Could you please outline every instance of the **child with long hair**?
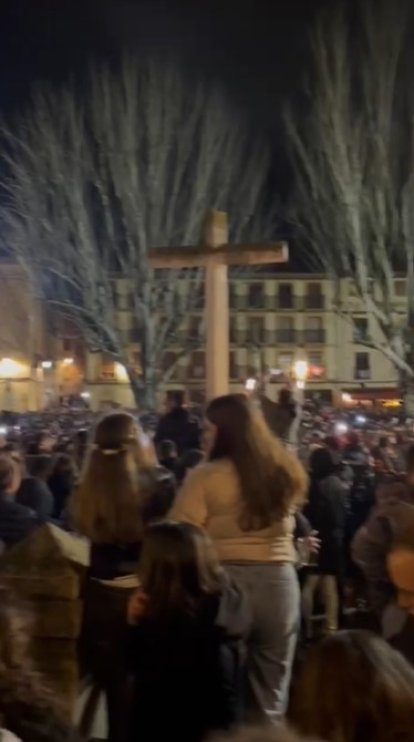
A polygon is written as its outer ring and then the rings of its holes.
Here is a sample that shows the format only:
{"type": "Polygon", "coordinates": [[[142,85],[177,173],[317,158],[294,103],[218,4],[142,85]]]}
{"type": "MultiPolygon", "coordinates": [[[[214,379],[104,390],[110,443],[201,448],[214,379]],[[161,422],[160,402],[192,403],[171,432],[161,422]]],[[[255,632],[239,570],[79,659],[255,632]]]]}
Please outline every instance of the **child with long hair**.
{"type": "Polygon", "coordinates": [[[211,542],[203,531],[189,524],[163,521],[150,527],[144,539],[138,573],[142,588],[132,597],[129,608],[129,620],[132,624],[127,656],[133,681],[133,694],[128,738],[132,741],[138,739],[179,739],[183,742],[196,742],[203,739],[210,731],[227,729],[240,720],[239,676],[241,639],[247,628],[249,617],[243,594],[228,579],[217,561],[211,542]]]}

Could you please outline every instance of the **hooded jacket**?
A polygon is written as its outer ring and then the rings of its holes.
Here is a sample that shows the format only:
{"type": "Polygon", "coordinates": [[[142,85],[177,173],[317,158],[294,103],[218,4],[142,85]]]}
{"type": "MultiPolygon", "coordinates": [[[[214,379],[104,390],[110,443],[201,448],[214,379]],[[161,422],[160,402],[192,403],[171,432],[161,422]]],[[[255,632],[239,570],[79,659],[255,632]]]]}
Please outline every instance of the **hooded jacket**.
{"type": "Polygon", "coordinates": [[[386,564],[386,558],[392,544],[396,526],[402,522],[407,512],[414,512],[414,490],[403,483],[396,482],[380,489],[377,495],[377,502],[366,522],[357,532],[352,543],[351,549],[354,562],[358,565],[367,580],[372,606],[377,613],[381,614],[386,606],[393,600],[394,592],[387,573],[386,564]]]}

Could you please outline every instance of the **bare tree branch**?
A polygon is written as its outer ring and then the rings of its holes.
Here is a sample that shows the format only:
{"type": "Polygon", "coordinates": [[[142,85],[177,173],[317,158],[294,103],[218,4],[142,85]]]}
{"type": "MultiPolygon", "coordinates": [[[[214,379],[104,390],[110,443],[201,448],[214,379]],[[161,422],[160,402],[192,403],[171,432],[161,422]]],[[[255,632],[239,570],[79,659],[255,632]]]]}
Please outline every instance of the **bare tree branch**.
{"type": "MultiPolygon", "coordinates": [[[[3,127],[6,205],[2,212],[12,253],[30,272],[40,294],[75,320],[91,346],[123,362],[132,375],[119,323],[114,281],[122,280],[132,300],[135,331],[139,333],[142,376],[130,379],[141,402],[152,405],[157,386],[162,380],[163,356],[171,342],[185,332],[187,319],[197,306],[204,279],[202,271],[153,271],[146,257],[150,247],[198,243],[206,210],[215,207],[230,212],[232,238],[250,237],[252,228],[260,226],[260,238],[269,236],[270,219],[265,223],[258,208],[263,196],[269,158],[266,144],[253,137],[238,112],[233,110],[220,88],[190,81],[179,66],[140,62],[126,53],[117,72],[105,66],[91,68],[83,94],[72,85],[59,91],[42,86],[34,92],[32,104],[24,117],[3,127]]],[[[190,337],[177,351],[188,353],[201,338],[190,337]]]]}

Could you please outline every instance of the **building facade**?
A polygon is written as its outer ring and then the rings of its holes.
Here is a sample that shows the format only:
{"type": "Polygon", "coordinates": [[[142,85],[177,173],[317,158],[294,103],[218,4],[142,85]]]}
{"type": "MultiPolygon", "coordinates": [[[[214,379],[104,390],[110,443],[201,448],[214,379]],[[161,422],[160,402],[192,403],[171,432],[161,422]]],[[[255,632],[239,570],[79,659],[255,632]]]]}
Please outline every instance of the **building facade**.
{"type": "MultiPolygon", "coordinates": [[[[279,269],[275,272],[235,273],[229,280],[230,328],[230,390],[243,390],[247,379],[266,373],[269,379],[268,394],[273,397],[290,376],[295,360],[304,359],[309,365],[306,394],[338,403],[343,397],[357,401],[386,401],[398,398],[396,370],[381,352],[367,348],[364,343],[368,336],[367,316],[356,294],[351,280],[345,279],[338,284],[322,275],[291,273],[279,269]]],[[[56,398],[82,394],[94,409],[102,409],[114,404],[129,407],[135,406],[124,367],[102,354],[87,350],[77,330],[66,321],[52,317],[33,293],[24,272],[17,266],[3,263],[0,267],[0,294],[2,325],[0,336],[0,408],[15,411],[42,409],[56,398]]],[[[172,341],[166,346],[163,363],[165,370],[175,365],[166,388],[186,388],[194,401],[203,402],[205,391],[206,357],[202,344],[188,356],[181,356],[183,340],[198,333],[203,318],[202,299],[200,295],[200,309],[194,311],[172,341]]],[[[139,373],[140,356],[139,333],[133,311],[128,279],[114,281],[116,320],[131,366],[139,373]]],[[[395,308],[404,323],[406,317],[405,278],[395,278],[395,308]]],[[[190,285],[184,280],[179,290],[187,291],[190,285]]]]}
{"type": "MultiPolygon", "coordinates": [[[[309,371],[305,393],[339,404],[343,396],[362,402],[387,402],[398,398],[398,380],[396,370],[380,351],[367,348],[364,342],[368,337],[368,319],[351,280],[344,279],[337,283],[323,275],[283,272],[235,273],[229,280],[230,330],[230,389],[237,392],[243,389],[247,379],[265,372],[269,380],[268,393],[274,397],[290,377],[295,360],[307,360],[309,371]]],[[[175,364],[175,369],[166,387],[187,389],[193,401],[204,401],[206,376],[205,350],[201,345],[188,356],[181,356],[184,340],[196,336],[202,323],[203,311],[201,299],[200,309],[192,312],[172,342],[166,346],[163,363],[165,371],[175,364]]],[[[133,402],[126,376],[115,362],[95,356],[91,360],[93,366],[88,376],[88,385],[94,405],[101,405],[112,399],[129,407],[133,402]]],[[[117,323],[124,338],[131,363],[139,367],[139,334],[132,311],[127,280],[117,280],[117,323]]],[[[395,283],[395,307],[403,323],[406,317],[405,278],[396,278],[395,283]]],[[[189,288],[189,283],[183,281],[181,289],[184,294],[189,288]]]]}

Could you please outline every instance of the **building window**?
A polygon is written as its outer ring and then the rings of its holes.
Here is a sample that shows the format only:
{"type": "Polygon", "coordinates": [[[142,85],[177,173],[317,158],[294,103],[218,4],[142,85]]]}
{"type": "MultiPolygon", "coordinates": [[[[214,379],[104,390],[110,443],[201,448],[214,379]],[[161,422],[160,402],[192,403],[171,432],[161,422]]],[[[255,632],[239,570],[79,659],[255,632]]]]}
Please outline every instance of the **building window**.
{"type": "Polygon", "coordinates": [[[248,341],[254,345],[260,344],[265,341],[265,336],[264,317],[250,317],[248,325],[248,341]]]}
{"type": "MultiPolygon", "coordinates": [[[[176,353],[173,351],[165,351],[162,356],[161,366],[164,373],[168,372],[176,362],[176,353]]],[[[174,379],[176,374],[176,367],[170,379],[174,379]]],[[[138,355],[139,358],[139,354],[138,355]]]]}
{"type": "Polygon", "coordinates": [[[286,343],[295,343],[296,339],[295,322],[294,317],[284,316],[286,317],[280,316],[278,319],[277,342],[281,344],[286,343]]]}
{"type": "Polygon", "coordinates": [[[195,379],[204,379],[206,375],[205,351],[194,351],[191,356],[189,368],[189,374],[190,378],[195,379]]]}
{"type": "Polygon", "coordinates": [[[323,325],[323,321],[322,317],[307,317],[305,321],[304,342],[308,344],[317,344],[325,342],[325,333],[323,325]]]}
{"type": "Polygon", "coordinates": [[[307,284],[305,303],[307,309],[324,309],[324,296],[322,292],[322,287],[321,283],[312,282],[307,284]]]}
{"type": "Polygon", "coordinates": [[[292,309],[294,306],[294,300],[292,284],[284,283],[279,284],[278,296],[279,298],[279,308],[284,309],[292,309]]]}
{"type": "Polygon", "coordinates": [[[282,375],[286,377],[290,376],[292,368],[293,360],[293,353],[280,353],[278,359],[278,364],[279,368],[282,373],[282,375]]]}
{"type": "Polygon", "coordinates": [[[353,317],[353,339],[354,343],[359,343],[368,341],[368,322],[367,318],[359,317],[353,317]]]}
{"type": "Polygon", "coordinates": [[[309,374],[309,378],[315,380],[322,379],[325,375],[325,370],[323,358],[323,354],[319,352],[309,352],[308,354],[309,374]]]}
{"type": "Polygon", "coordinates": [[[368,352],[360,352],[355,354],[355,379],[360,380],[367,380],[371,378],[370,355],[368,352]]]}
{"type": "Polygon", "coordinates": [[[229,357],[229,367],[230,379],[235,380],[239,379],[239,372],[237,360],[237,354],[235,351],[231,351],[229,357]]]}
{"type": "Polygon", "coordinates": [[[406,297],[407,293],[407,281],[403,279],[397,279],[394,283],[394,287],[395,295],[398,297],[406,297]]]}
{"type": "Polygon", "coordinates": [[[62,349],[64,353],[68,353],[72,351],[72,345],[73,341],[71,339],[65,338],[64,337],[62,344],[62,349]]]}
{"type": "Polygon", "coordinates": [[[102,358],[101,363],[101,371],[100,375],[102,379],[110,380],[114,380],[116,377],[116,364],[112,359],[102,358]]]}
{"type": "Polygon", "coordinates": [[[255,283],[257,282],[249,284],[248,290],[248,304],[249,308],[254,308],[259,309],[264,308],[265,298],[264,291],[264,287],[262,283],[255,283]]]}

